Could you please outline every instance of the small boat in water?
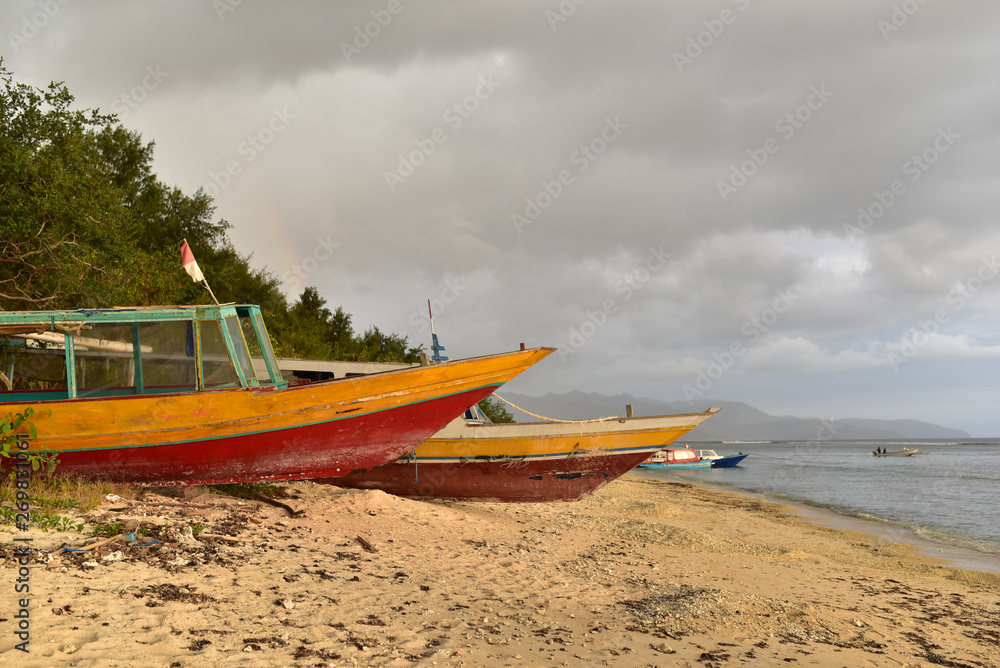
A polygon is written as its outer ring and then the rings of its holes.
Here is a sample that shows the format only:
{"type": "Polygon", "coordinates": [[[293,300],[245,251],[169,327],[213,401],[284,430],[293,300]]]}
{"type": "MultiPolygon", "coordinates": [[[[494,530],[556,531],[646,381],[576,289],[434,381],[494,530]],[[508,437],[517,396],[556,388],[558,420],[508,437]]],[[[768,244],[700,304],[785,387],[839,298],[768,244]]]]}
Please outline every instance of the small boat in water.
{"type": "Polygon", "coordinates": [[[258,305],[216,305],[61,311],[0,312],[0,415],[23,413],[30,406],[38,436],[29,443],[30,453],[58,455],[58,472],[89,479],[142,485],[207,484],[342,476],[392,462],[424,441],[469,406],[555,350],[540,348],[329,381],[287,383],[279,370],[258,305]]]}
{"type": "Polygon", "coordinates": [[[701,459],[696,451],[689,448],[669,448],[661,450],[652,457],[641,463],[639,467],[645,469],[704,469],[711,468],[712,464],[710,460],[701,459]]]}
{"type": "Polygon", "coordinates": [[[710,461],[712,468],[722,468],[735,467],[749,455],[741,452],[737,455],[733,455],[725,456],[717,454],[715,450],[696,450],[700,459],[710,461]]]}
{"type": "Polygon", "coordinates": [[[410,454],[389,465],[332,479],[319,481],[343,487],[374,489],[412,498],[437,498],[515,502],[570,501],[580,499],[627,472],[669,443],[683,436],[720,410],[714,407],[700,413],[642,417],[621,417],[579,422],[538,422],[492,424],[474,405],[463,418],[456,419],[410,454]]]}
{"type": "Polygon", "coordinates": [[[907,457],[916,454],[922,454],[915,448],[908,448],[904,447],[904,449],[900,451],[888,452],[878,449],[872,452],[873,456],[878,457],[907,457]]]}

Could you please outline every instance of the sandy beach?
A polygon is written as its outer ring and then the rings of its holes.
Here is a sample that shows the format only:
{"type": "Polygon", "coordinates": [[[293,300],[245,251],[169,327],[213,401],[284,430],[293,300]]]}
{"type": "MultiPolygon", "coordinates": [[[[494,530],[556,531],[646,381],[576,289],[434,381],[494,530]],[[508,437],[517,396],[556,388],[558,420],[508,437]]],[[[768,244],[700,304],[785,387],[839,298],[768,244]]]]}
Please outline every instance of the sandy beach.
{"type": "Polygon", "coordinates": [[[74,545],[88,542],[78,535],[3,527],[0,663],[7,666],[579,666],[946,666],[962,668],[1000,666],[1000,575],[945,567],[905,545],[810,522],[770,502],[696,486],[629,475],[580,502],[549,504],[486,504],[412,501],[375,491],[342,490],[309,482],[282,485],[290,497],[282,501],[302,514],[294,518],[277,506],[210,494],[187,500],[147,491],[135,500],[103,501],[87,521],[122,525],[127,532],[144,528],[161,542],[148,547],[129,547],[119,541],[86,553],[45,554],[71,538],[74,545]],[[30,654],[15,650],[16,570],[10,538],[30,534],[36,550],[30,576],[30,654]],[[202,531],[195,539],[183,528],[192,525],[202,531]]]}

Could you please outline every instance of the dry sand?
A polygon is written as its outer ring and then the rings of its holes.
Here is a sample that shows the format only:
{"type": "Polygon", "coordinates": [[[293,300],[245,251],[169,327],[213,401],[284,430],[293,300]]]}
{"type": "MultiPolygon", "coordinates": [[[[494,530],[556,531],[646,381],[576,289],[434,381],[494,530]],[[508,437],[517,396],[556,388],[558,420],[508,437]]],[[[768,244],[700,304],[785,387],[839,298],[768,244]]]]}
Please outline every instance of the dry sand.
{"type": "MultiPolygon", "coordinates": [[[[921,666],[1000,667],[1000,575],[941,567],[911,548],[864,534],[816,525],[765,501],[690,485],[627,476],[581,502],[550,504],[483,504],[411,501],[375,491],[344,490],[303,481],[282,486],[293,496],[284,502],[306,513],[294,519],[277,507],[211,495],[184,502],[147,491],[139,501],[104,502],[89,519],[148,527],[169,541],[144,549],[115,544],[88,553],[39,554],[30,575],[30,654],[14,650],[15,572],[7,528],[0,605],[0,664],[7,666],[582,666],[921,666]],[[195,523],[248,542],[186,537],[175,528],[195,523]]],[[[69,534],[35,532],[35,547],[56,548],[69,534]]]]}

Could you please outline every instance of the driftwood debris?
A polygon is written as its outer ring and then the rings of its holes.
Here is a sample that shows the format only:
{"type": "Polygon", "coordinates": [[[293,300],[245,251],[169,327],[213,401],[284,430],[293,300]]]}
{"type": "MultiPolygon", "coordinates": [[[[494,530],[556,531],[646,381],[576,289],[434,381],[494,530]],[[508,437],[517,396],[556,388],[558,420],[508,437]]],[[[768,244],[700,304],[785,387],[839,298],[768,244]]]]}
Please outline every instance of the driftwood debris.
{"type": "Polygon", "coordinates": [[[70,548],[76,551],[91,551],[97,548],[110,543],[124,536],[124,534],[120,533],[110,538],[84,546],[77,548],[70,548]]]}
{"type": "Polygon", "coordinates": [[[372,552],[378,552],[378,548],[372,543],[361,535],[357,535],[356,539],[367,551],[372,552]]]}
{"type": "Polygon", "coordinates": [[[256,492],[252,496],[255,499],[286,510],[292,518],[298,517],[304,514],[305,510],[294,510],[289,506],[264,495],[256,492]]]}

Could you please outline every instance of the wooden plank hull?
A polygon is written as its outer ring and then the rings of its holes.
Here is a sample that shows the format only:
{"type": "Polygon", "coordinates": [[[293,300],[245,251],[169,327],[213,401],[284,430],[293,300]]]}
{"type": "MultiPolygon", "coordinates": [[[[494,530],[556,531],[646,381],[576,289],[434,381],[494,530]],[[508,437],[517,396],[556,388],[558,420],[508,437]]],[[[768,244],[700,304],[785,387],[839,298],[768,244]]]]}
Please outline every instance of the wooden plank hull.
{"type": "Polygon", "coordinates": [[[0,404],[0,413],[15,412],[32,405],[38,438],[31,443],[31,451],[59,454],[58,472],[87,478],[148,485],[218,483],[342,476],[390,462],[425,440],[463,410],[553,351],[549,347],[281,389],[271,388],[239,389],[158,395],[0,404]]]}
{"type": "Polygon", "coordinates": [[[406,497],[515,502],[576,501],[627,472],[669,443],[683,436],[718,410],[714,409],[706,413],[636,418],[588,423],[533,423],[476,425],[457,420],[417,448],[414,456],[408,456],[388,465],[342,477],[318,481],[345,487],[375,489],[406,497]]]}

